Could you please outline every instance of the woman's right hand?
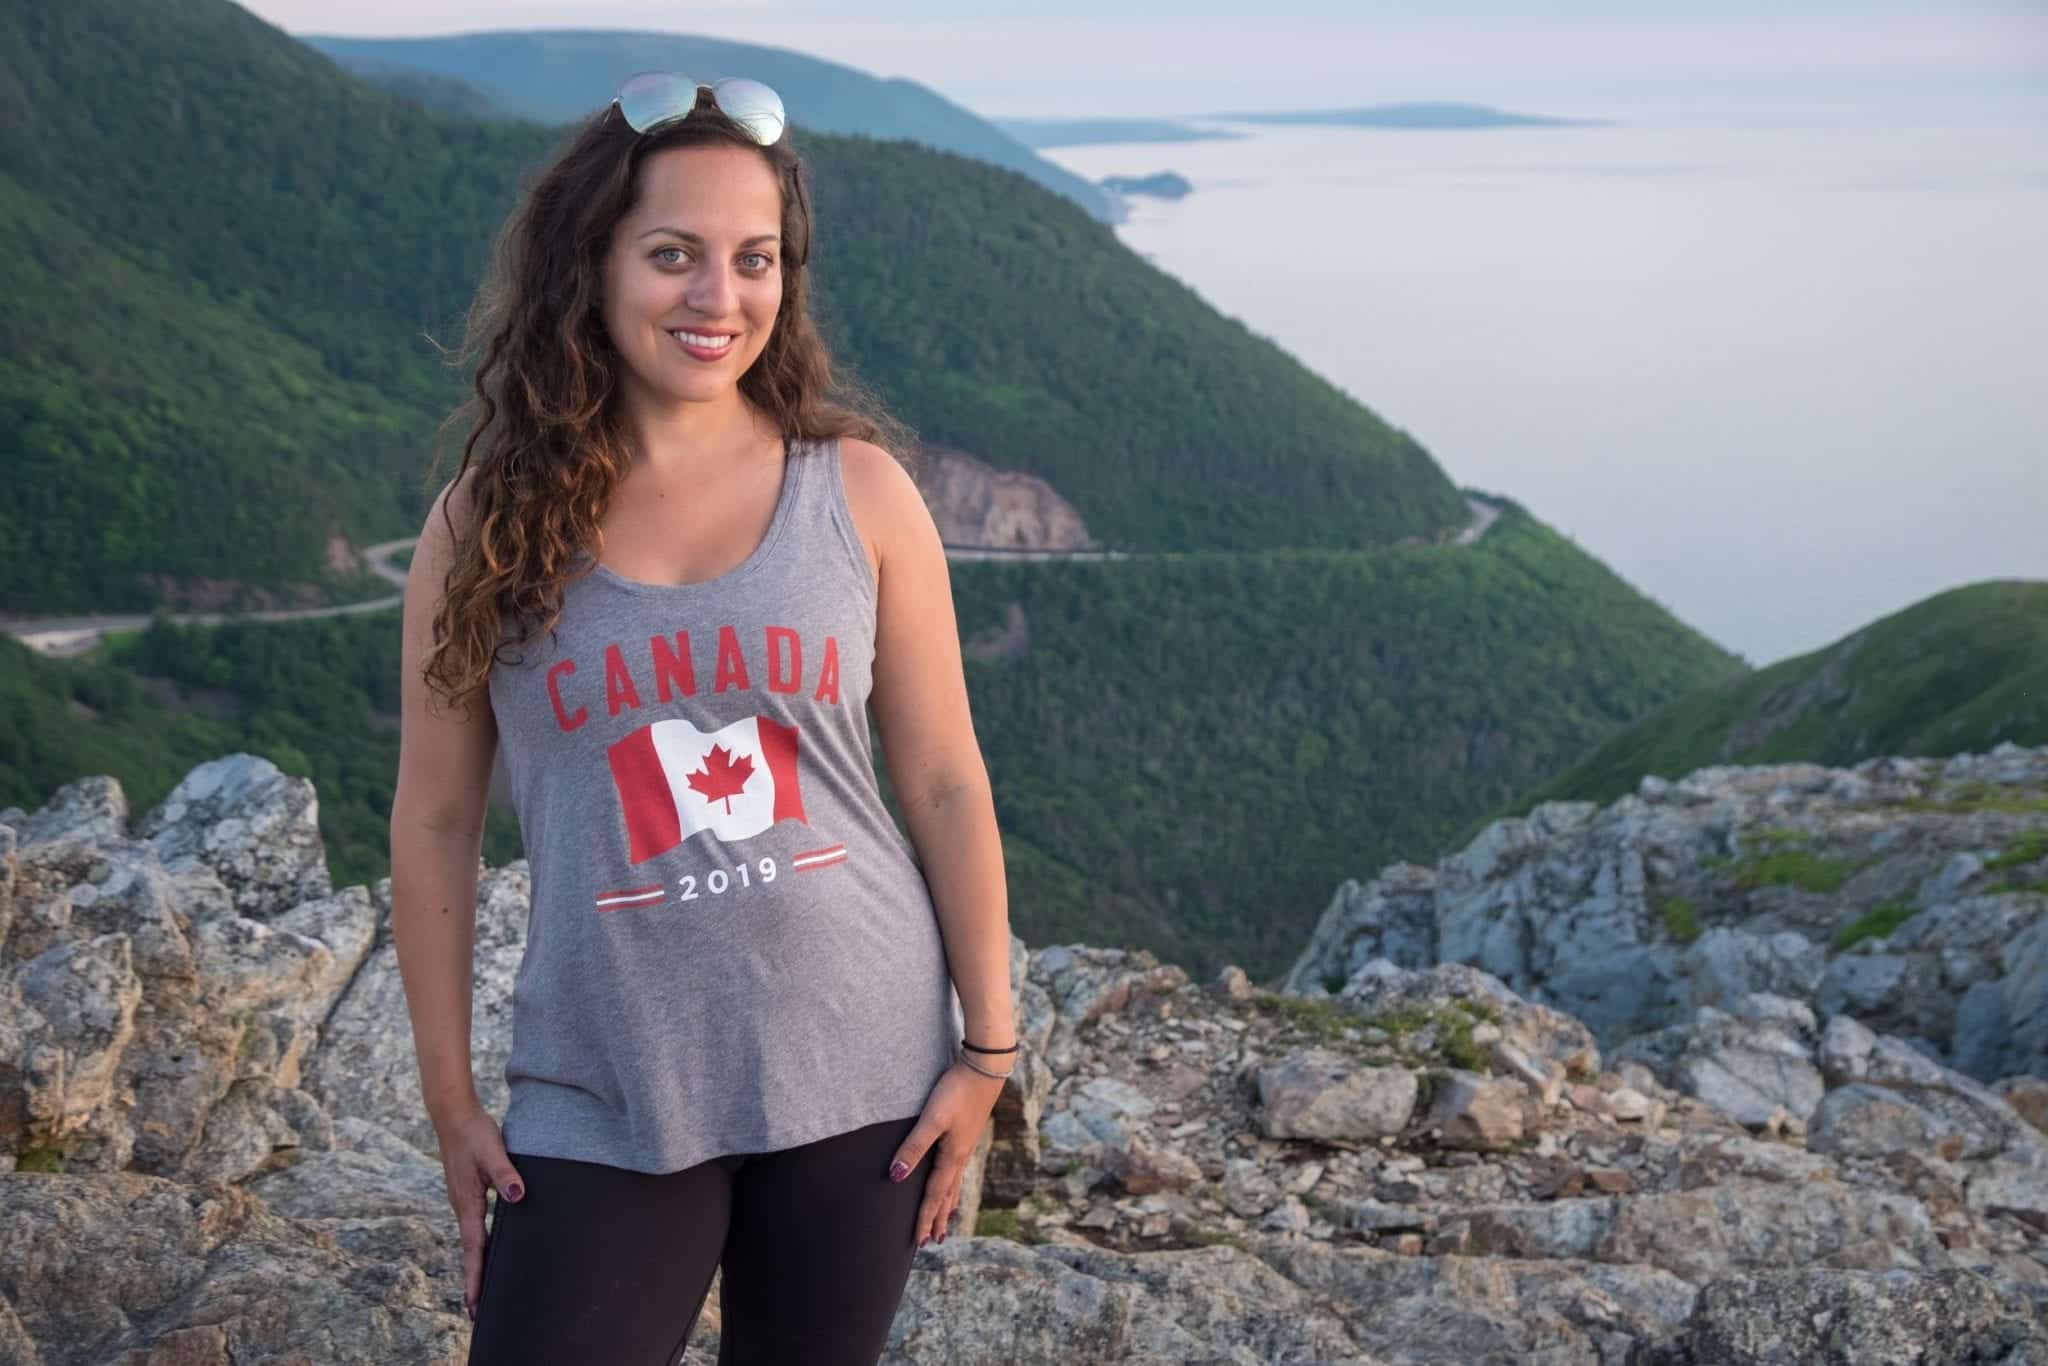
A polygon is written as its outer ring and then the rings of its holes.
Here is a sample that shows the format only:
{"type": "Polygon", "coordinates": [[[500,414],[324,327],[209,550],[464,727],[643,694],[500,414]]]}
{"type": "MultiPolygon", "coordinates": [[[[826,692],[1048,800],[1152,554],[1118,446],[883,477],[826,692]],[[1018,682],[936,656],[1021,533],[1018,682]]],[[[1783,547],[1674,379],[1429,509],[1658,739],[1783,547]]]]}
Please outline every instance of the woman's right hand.
{"type": "Polygon", "coordinates": [[[463,1255],[465,1308],[473,1323],[480,1294],[486,1246],[485,1189],[496,1189],[501,1199],[521,1200],[524,1194],[521,1179],[506,1154],[499,1125],[479,1102],[436,1125],[448,1197],[458,1220],[463,1255]]]}

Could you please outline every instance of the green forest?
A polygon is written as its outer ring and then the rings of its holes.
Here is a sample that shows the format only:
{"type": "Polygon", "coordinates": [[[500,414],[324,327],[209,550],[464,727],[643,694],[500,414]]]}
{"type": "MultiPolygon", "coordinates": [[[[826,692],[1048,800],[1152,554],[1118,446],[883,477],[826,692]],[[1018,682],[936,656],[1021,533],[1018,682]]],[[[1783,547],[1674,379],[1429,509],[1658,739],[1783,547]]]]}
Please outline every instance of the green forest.
{"type": "Polygon", "coordinates": [[[1690,694],[1619,731],[1578,763],[1526,794],[1524,800],[1577,799],[1607,802],[1633,789],[1645,773],[1675,776],[1709,765],[1805,761],[1845,767],[1875,755],[1941,755],[1985,751],[2004,741],[2030,746],[2048,744],[2048,583],[1995,579],[1942,592],[1868,625],[1829,646],[1727,679],[1722,685],[1690,694]]]}
{"type": "MultiPolygon", "coordinates": [[[[225,0],[169,6],[114,0],[52,6],[0,3],[0,47],[15,54],[0,133],[0,239],[10,305],[0,317],[0,456],[10,473],[10,498],[0,502],[0,612],[146,609],[202,582],[283,593],[290,585],[335,587],[326,547],[336,533],[357,545],[416,531],[427,504],[434,430],[465,392],[449,356],[496,227],[524,180],[565,136],[560,128],[439,113],[363,81],[225,0]],[[120,101],[79,101],[67,91],[120,88],[120,101]]],[[[1417,443],[1121,245],[1110,227],[1017,173],[918,145],[800,131],[820,222],[815,266],[824,328],[847,366],[926,439],[1047,477],[1104,541],[1136,548],[1370,547],[1463,525],[1468,515],[1450,481],[1417,443]]]]}

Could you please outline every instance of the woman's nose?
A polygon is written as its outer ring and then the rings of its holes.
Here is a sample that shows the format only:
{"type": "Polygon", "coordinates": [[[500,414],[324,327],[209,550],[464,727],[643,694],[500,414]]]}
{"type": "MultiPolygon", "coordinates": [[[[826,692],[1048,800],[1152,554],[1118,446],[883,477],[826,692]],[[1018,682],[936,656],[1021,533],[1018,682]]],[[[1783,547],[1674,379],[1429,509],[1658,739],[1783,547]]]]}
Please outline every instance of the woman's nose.
{"type": "Polygon", "coordinates": [[[733,311],[736,300],[735,284],[729,267],[713,263],[705,265],[693,272],[686,299],[693,310],[707,317],[723,319],[733,311]]]}

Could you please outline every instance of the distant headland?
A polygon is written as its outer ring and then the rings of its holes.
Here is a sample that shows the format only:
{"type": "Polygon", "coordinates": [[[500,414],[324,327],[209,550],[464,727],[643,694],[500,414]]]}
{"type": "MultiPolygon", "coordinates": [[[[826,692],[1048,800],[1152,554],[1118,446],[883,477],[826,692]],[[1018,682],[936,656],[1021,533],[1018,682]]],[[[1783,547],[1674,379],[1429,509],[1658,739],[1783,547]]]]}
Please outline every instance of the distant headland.
{"type": "Polygon", "coordinates": [[[1356,108],[1298,111],[1221,113],[1204,116],[1221,122],[1278,125],[1330,125],[1408,129],[1467,129],[1521,126],[1573,126],[1603,124],[1609,121],[1518,114],[1474,104],[1439,102],[1383,104],[1356,108]]]}
{"type": "Polygon", "coordinates": [[[1575,126],[1605,124],[1608,120],[1567,118],[1513,113],[1482,105],[1450,102],[1409,102],[1324,110],[1215,113],[1174,118],[1127,119],[1109,118],[1019,118],[991,120],[1002,130],[1032,149],[1131,142],[1167,143],[1237,138],[1247,134],[1218,124],[1306,125],[1345,126],[1419,130],[1478,129],[1529,126],[1575,126]]]}

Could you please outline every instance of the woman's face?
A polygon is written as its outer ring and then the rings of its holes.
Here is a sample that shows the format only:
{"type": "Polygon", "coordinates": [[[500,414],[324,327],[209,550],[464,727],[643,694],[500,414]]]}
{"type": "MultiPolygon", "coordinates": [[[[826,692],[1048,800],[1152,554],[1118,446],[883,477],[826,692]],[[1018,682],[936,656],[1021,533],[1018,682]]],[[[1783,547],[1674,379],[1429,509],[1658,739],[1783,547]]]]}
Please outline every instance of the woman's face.
{"type": "Polygon", "coordinates": [[[766,346],[782,297],[781,191],[777,175],[762,155],[733,145],[671,147],[645,159],[639,168],[637,203],[614,229],[604,269],[602,317],[612,342],[627,366],[626,384],[656,405],[719,399],[729,395],[766,346]]]}

